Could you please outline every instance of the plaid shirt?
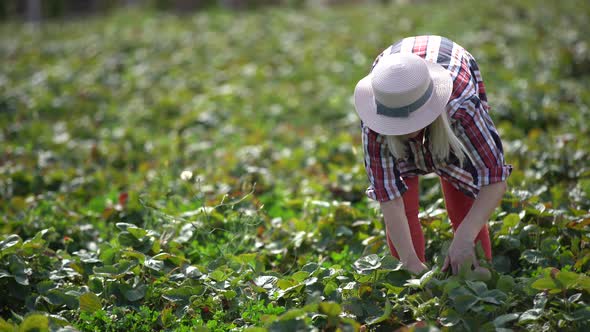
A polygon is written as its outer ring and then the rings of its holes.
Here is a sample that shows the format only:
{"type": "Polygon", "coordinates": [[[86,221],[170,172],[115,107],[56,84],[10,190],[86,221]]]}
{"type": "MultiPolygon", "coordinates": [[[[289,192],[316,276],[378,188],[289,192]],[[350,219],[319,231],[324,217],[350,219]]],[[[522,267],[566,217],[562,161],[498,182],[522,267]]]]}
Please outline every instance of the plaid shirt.
{"type": "Polygon", "coordinates": [[[489,109],[483,81],[477,63],[471,54],[461,46],[444,37],[436,36],[409,37],[397,42],[382,52],[374,61],[373,69],[383,55],[401,52],[413,53],[433,62],[440,64],[450,72],[453,80],[453,90],[446,109],[453,129],[459,139],[470,153],[471,160],[466,157],[462,167],[454,153],[446,160],[436,160],[429,149],[429,133],[427,127],[418,137],[407,140],[406,146],[409,156],[405,159],[395,159],[389,151],[384,135],[379,134],[370,129],[361,122],[365,167],[370,183],[367,193],[369,198],[379,201],[388,201],[401,196],[408,189],[402,178],[434,172],[451,183],[458,189],[471,197],[476,197],[482,186],[506,180],[512,170],[512,165],[505,165],[501,140],[491,118],[488,113],[489,109]]]}

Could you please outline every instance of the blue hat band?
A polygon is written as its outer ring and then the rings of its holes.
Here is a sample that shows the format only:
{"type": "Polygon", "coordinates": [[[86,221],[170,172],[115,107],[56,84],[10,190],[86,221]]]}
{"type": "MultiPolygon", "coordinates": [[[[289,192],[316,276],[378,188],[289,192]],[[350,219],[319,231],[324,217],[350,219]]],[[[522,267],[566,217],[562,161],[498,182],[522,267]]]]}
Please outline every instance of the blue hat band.
{"type": "Polygon", "coordinates": [[[433,82],[431,81],[427,89],[423,95],[414,102],[408,105],[401,107],[396,107],[394,108],[386,106],[382,104],[375,99],[376,107],[377,114],[390,117],[408,117],[413,112],[417,110],[421,107],[428,101],[431,96],[433,92],[433,82]]]}

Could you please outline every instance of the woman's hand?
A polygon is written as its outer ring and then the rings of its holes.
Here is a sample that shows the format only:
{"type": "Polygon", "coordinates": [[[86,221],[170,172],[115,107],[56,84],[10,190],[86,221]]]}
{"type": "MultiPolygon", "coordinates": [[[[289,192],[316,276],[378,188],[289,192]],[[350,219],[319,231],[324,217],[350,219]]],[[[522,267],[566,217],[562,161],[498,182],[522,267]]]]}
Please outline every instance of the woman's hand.
{"type": "Polygon", "coordinates": [[[428,270],[428,268],[425,264],[418,260],[419,261],[407,264],[404,264],[404,268],[413,274],[419,275],[426,270],[428,270]]]}
{"type": "Polygon", "coordinates": [[[471,268],[472,266],[479,267],[475,253],[474,246],[474,241],[482,228],[487,222],[494,209],[499,205],[502,197],[506,190],[506,183],[503,181],[487,185],[482,187],[470,210],[460,225],[455,232],[454,238],[449,248],[448,254],[443,265],[443,271],[447,270],[450,265],[452,269],[453,274],[457,274],[462,264],[467,263],[471,268]]]}
{"type": "Polygon", "coordinates": [[[474,244],[472,240],[465,240],[464,238],[455,236],[449,248],[447,256],[443,265],[442,271],[446,271],[450,265],[453,274],[457,274],[463,264],[468,264],[470,271],[472,266],[479,267],[479,264],[475,253],[474,244]]]}
{"type": "Polygon", "coordinates": [[[395,248],[404,267],[410,267],[412,272],[422,269],[421,262],[415,251],[413,244],[412,239],[403,201],[401,197],[400,197],[393,200],[381,203],[381,207],[386,225],[386,236],[389,237],[395,248]]]}

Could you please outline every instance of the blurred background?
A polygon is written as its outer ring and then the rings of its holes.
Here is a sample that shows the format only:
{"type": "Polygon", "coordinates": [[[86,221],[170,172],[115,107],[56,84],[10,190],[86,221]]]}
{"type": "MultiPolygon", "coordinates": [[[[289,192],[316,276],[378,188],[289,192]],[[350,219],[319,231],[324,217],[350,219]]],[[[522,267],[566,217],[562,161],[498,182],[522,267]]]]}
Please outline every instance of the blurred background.
{"type": "MultiPolygon", "coordinates": [[[[590,14],[588,2],[576,0],[539,2],[531,0],[478,2],[476,9],[472,1],[348,0],[0,0],[0,153],[0,208],[17,212],[28,204],[27,197],[50,192],[79,193],[81,201],[66,200],[73,207],[129,191],[132,199],[141,191],[160,197],[169,183],[176,187],[179,173],[189,169],[208,179],[212,200],[230,191],[248,190],[253,182],[267,207],[279,202],[272,192],[278,187],[289,195],[363,202],[367,179],[363,168],[358,121],[350,98],[356,82],[368,72],[375,56],[396,40],[410,35],[435,34],[446,36],[468,49],[479,62],[492,108],[492,117],[505,142],[507,160],[516,167],[509,184],[544,194],[557,205],[584,201],[586,188],[590,194],[588,136],[590,57],[588,18],[590,14]]],[[[425,203],[439,194],[436,190],[424,198],[425,203]]]]}
{"type": "MultiPolygon", "coordinates": [[[[237,0],[0,0],[0,283],[0,318],[40,311],[59,316],[84,331],[132,331],[177,330],[182,325],[191,331],[205,320],[215,332],[262,324],[262,314],[272,313],[269,301],[252,302],[252,280],[276,274],[289,277],[278,282],[292,290],[281,310],[294,309],[323,292],[360,322],[377,321],[389,315],[382,287],[373,287],[380,261],[361,263],[369,268],[361,275],[352,269],[359,256],[387,253],[378,205],[365,197],[367,183],[359,122],[351,99],[356,83],[367,74],[377,54],[402,37],[424,34],[443,35],[465,47],[478,60],[491,107],[490,114],[503,140],[507,163],[514,165],[506,198],[491,222],[495,269],[512,281],[502,288],[509,296],[505,306],[482,305],[463,312],[471,332],[502,314],[523,313],[516,331],[589,331],[573,321],[588,322],[588,293],[566,294],[560,288],[549,301],[530,285],[543,268],[553,268],[546,278],[553,286],[553,270],[589,272],[590,258],[590,0],[387,1],[237,0]],[[190,293],[200,276],[172,277],[186,261],[217,282],[205,285],[202,296],[190,293]],[[94,291],[92,310],[103,307],[107,314],[84,317],[77,294],[94,291]],[[316,262],[331,276],[313,275],[319,282],[301,284],[300,272],[312,276],[304,267],[316,262]],[[123,308],[145,306],[150,318],[129,315],[123,308]],[[190,308],[164,299],[160,294],[193,302],[190,308]],[[119,327],[108,328],[102,317],[119,327]],[[243,315],[241,308],[259,308],[243,315]],[[348,287],[351,280],[359,281],[355,289],[348,287]]],[[[436,174],[422,177],[420,203],[429,261],[442,263],[444,248],[452,238],[436,174]]],[[[456,310],[427,286],[419,294],[395,298],[394,319],[380,322],[383,332],[420,319],[440,323],[439,314],[456,310]]],[[[401,292],[407,278],[387,272],[387,292],[401,292]]],[[[257,285],[266,299],[266,283],[257,285]]],[[[322,317],[315,324],[323,331],[324,324],[322,317]]]]}
{"type": "Polygon", "coordinates": [[[120,7],[141,7],[183,13],[211,8],[222,8],[234,10],[244,10],[258,8],[264,6],[278,6],[301,7],[337,5],[342,4],[379,3],[387,3],[391,0],[1,0],[0,5],[0,19],[16,18],[31,21],[38,21],[42,19],[72,17],[91,14],[104,13],[120,7]]]}

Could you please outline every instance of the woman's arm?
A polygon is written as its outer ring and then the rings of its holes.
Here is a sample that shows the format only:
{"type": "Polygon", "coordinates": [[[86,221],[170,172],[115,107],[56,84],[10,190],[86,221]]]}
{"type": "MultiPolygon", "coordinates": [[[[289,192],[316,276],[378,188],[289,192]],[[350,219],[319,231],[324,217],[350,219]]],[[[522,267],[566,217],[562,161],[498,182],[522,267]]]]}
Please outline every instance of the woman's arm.
{"type": "Polygon", "coordinates": [[[383,136],[375,132],[361,123],[363,148],[364,154],[364,163],[368,178],[371,185],[367,190],[368,197],[372,199],[380,202],[382,212],[384,216],[386,226],[387,234],[392,241],[404,267],[414,273],[418,273],[427,268],[418,258],[413,245],[402,197],[403,193],[408,189],[406,185],[402,180],[394,158],[390,152],[383,136]]]}
{"type": "Polygon", "coordinates": [[[489,218],[493,212],[498,206],[507,188],[506,181],[498,182],[482,187],[470,210],[461,224],[456,231],[455,237],[460,237],[466,240],[473,242],[484,225],[488,222],[489,218]]]}
{"type": "Polygon", "coordinates": [[[443,266],[443,271],[451,266],[453,274],[457,273],[461,265],[465,263],[476,266],[478,265],[474,249],[474,241],[480,231],[487,222],[495,209],[499,204],[506,190],[507,186],[505,180],[487,185],[482,187],[470,210],[456,231],[452,242],[449,248],[448,255],[443,266]]]}
{"type": "Polygon", "coordinates": [[[383,214],[388,235],[393,243],[402,263],[407,270],[414,273],[419,273],[427,268],[419,259],[414,248],[402,197],[397,198],[386,202],[381,202],[381,209],[383,214]]]}

